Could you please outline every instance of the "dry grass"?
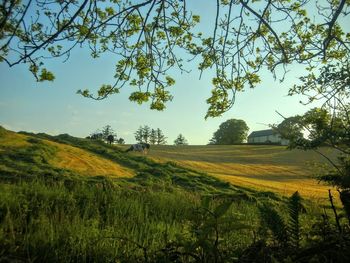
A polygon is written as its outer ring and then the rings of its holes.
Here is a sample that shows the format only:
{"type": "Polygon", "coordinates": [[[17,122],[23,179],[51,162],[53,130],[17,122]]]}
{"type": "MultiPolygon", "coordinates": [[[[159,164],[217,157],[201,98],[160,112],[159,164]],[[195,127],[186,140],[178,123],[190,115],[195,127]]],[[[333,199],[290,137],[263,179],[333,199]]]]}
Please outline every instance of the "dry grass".
{"type": "MultiPolygon", "coordinates": [[[[85,176],[101,176],[124,177],[130,177],[134,175],[134,171],[111,161],[75,147],[46,140],[43,140],[44,143],[54,146],[57,150],[55,157],[50,162],[51,165],[55,167],[71,170],[85,176]]],[[[24,148],[33,145],[28,140],[31,136],[20,134],[0,128],[0,152],[11,151],[17,148],[24,148]]],[[[5,167],[1,164],[0,165],[3,169],[5,167]]]]}
{"type": "Polygon", "coordinates": [[[80,174],[93,176],[100,175],[116,177],[130,177],[134,175],[134,171],[111,161],[100,157],[94,154],[76,147],[71,146],[48,141],[45,142],[57,147],[58,151],[55,157],[51,162],[52,165],[57,167],[71,170],[80,173],[80,174]]]}
{"type": "Polygon", "coordinates": [[[28,146],[31,144],[27,142],[28,136],[14,132],[5,130],[0,128],[0,151],[4,150],[8,147],[23,147],[28,146]]]}
{"type": "MultiPolygon", "coordinates": [[[[152,146],[149,156],[155,160],[162,162],[165,161],[175,161],[187,167],[203,171],[235,185],[250,187],[277,192],[285,195],[289,195],[298,190],[302,195],[310,198],[323,200],[327,198],[327,191],[330,187],[321,184],[314,178],[318,171],[322,169],[326,162],[320,155],[312,151],[288,150],[281,146],[254,146],[250,145],[234,146],[213,146],[152,146]]],[[[322,152],[334,158],[336,154],[329,149],[322,149],[322,152]]]]}

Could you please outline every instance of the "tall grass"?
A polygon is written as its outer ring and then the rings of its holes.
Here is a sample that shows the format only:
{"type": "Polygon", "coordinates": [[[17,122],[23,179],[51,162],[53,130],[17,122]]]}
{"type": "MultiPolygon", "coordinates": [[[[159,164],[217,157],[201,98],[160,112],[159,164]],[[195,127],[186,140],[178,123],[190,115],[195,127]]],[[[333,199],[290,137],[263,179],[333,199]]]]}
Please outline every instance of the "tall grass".
{"type": "MultiPolygon", "coordinates": [[[[158,254],[164,256],[162,252],[166,245],[174,241],[189,242],[193,239],[191,229],[193,223],[199,218],[197,214],[201,199],[201,195],[174,188],[167,192],[153,190],[158,187],[140,187],[136,189],[131,189],[126,185],[122,186],[102,177],[91,181],[77,180],[59,180],[52,178],[37,178],[30,180],[26,180],[0,184],[0,259],[8,259],[37,260],[49,262],[119,262],[133,262],[149,260],[156,260],[158,254]]],[[[257,225],[255,205],[240,204],[236,203],[228,214],[233,221],[225,227],[236,224],[235,218],[240,220],[251,221],[253,225],[257,225]]],[[[245,246],[250,242],[251,236],[242,228],[240,234],[227,232],[222,234],[232,242],[227,243],[236,250],[245,246]]]]}
{"type": "MultiPolygon", "coordinates": [[[[45,182],[41,180],[37,180],[30,182],[21,182],[17,184],[7,184],[1,186],[1,219],[2,223],[1,242],[4,246],[6,254],[19,255],[23,258],[34,259],[38,257],[47,261],[65,262],[74,260],[74,255],[83,261],[98,260],[102,262],[115,258],[118,254],[123,257],[124,246],[128,247],[128,252],[134,246],[133,242],[143,246],[152,247],[154,239],[159,239],[158,234],[162,233],[166,224],[171,234],[178,215],[177,207],[181,206],[181,213],[186,213],[187,204],[173,201],[176,196],[170,196],[159,194],[156,212],[151,204],[156,200],[154,194],[125,191],[114,186],[107,179],[91,185],[84,182],[45,182]],[[169,206],[164,204],[164,200],[173,206],[174,211],[168,216],[169,206]],[[131,241],[123,244],[122,238],[131,241]],[[15,250],[19,246],[20,250],[15,250]]],[[[137,246],[132,254],[137,257],[137,246]]]]}
{"type": "MultiPolygon", "coordinates": [[[[278,200],[274,196],[245,193],[221,195],[184,190],[176,185],[165,185],[155,181],[146,185],[100,177],[87,180],[79,178],[51,177],[45,176],[22,180],[0,182],[0,262],[186,262],[239,262],[244,258],[259,260],[258,253],[263,253],[267,260],[257,262],[271,262],[273,256],[283,258],[285,253],[290,256],[298,255],[316,244],[316,252],[320,251],[319,244],[336,235],[333,221],[329,218],[326,225],[322,225],[322,208],[305,202],[306,212],[300,215],[291,212],[291,200],[278,200]],[[285,231],[280,226],[289,227],[285,231]],[[297,220],[298,224],[289,225],[297,220]],[[252,249],[255,253],[249,254],[252,249]],[[290,240],[294,242],[284,242],[290,240]]],[[[325,207],[327,215],[331,215],[331,211],[325,207]]]]}

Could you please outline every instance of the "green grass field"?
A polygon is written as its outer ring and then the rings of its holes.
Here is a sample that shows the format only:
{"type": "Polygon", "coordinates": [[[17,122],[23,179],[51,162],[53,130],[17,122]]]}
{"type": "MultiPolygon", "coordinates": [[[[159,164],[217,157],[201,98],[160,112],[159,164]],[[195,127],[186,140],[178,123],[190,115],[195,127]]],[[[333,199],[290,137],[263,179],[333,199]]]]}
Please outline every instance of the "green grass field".
{"type": "Polygon", "coordinates": [[[281,262],[287,257],[290,262],[317,262],[326,258],[331,260],[324,262],[348,262],[348,239],[341,239],[347,232],[346,218],[342,216],[339,221],[345,232],[337,230],[329,203],[316,202],[323,188],[307,177],[314,173],[310,163],[321,160],[317,155],[287,151],[280,147],[252,146],[188,146],[184,147],[164,146],[154,146],[147,156],[139,153],[125,153],[126,146],[121,147],[111,146],[99,141],[76,138],[68,135],[51,136],[44,134],[16,133],[0,128],[0,262],[121,262],[125,263],[144,262],[182,262],[186,263],[213,262],[281,262]],[[292,197],[284,196],[296,189],[303,193],[307,181],[313,194],[304,193],[307,199],[301,199],[296,192],[292,197]],[[283,184],[288,190],[281,191],[283,184]]]}
{"type": "MultiPolygon", "coordinates": [[[[319,183],[315,178],[318,172],[322,170],[327,163],[323,157],[313,151],[287,150],[284,146],[245,145],[225,146],[221,145],[193,146],[161,146],[153,145],[147,156],[153,160],[160,163],[174,162],[182,166],[212,175],[219,179],[237,186],[252,188],[257,190],[272,191],[287,196],[298,190],[303,196],[317,200],[326,200],[329,186],[319,183]]],[[[84,176],[133,177],[137,172],[134,167],[129,166],[121,162],[117,163],[91,152],[81,148],[79,144],[75,145],[69,145],[53,141],[46,137],[40,142],[55,149],[55,154],[47,162],[54,167],[77,173],[84,176]]],[[[28,141],[30,135],[19,134],[8,131],[0,138],[0,151],[5,151],[9,149],[28,149],[34,145],[28,141]]],[[[328,149],[320,149],[323,153],[332,158],[336,157],[335,153],[328,149]]],[[[146,156],[138,153],[129,153],[124,156],[146,156]]],[[[128,146],[122,146],[121,150],[125,150],[128,146]]]]}

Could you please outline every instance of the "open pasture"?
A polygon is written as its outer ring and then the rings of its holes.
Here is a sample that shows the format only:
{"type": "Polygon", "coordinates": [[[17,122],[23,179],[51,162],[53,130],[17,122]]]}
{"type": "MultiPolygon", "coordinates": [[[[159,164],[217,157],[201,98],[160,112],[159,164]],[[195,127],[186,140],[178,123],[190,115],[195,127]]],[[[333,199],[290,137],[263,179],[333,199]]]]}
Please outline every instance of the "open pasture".
{"type": "MultiPolygon", "coordinates": [[[[326,185],[319,183],[315,178],[318,172],[322,170],[328,165],[325,159],[319,154],[312,151],[290,150],[283,146],[249,145],[233,145],[229,146],[217,145],[210,145],[206,146],[152,146],[148,156],[157,161],[174,161],[186,167],[202,171],[235,185],[258,189],[268,190],[280,193],[284,195],[289,195],[298,190],[302,196],[309,197],[315,199],[322,199],[327,198],[327,191],[330,187],[326,185]]],[[[335,158],[335,154],[332,150],[324,148],[319,151],[326,155],[335,158]]]]}

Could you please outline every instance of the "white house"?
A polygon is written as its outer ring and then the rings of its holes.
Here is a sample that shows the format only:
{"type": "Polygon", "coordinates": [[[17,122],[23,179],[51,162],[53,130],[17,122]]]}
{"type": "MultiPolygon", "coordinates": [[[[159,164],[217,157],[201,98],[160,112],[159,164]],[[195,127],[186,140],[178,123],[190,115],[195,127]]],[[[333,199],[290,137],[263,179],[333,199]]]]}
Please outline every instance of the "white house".
{"type": "Polygon", "coordinates": [[[287,145],[289,144],[289,140],[281,138],[280,134],[274,130],[271,129],[267,130],[253,131],[248,137],[248,143],[250,143],[254,144],[254,143],[258,144],[271,143],[276,144],[287,145]]]}

